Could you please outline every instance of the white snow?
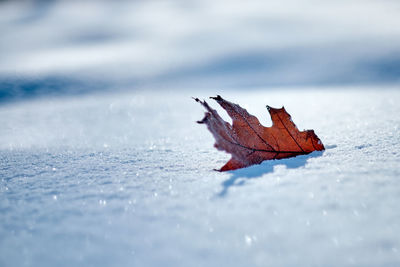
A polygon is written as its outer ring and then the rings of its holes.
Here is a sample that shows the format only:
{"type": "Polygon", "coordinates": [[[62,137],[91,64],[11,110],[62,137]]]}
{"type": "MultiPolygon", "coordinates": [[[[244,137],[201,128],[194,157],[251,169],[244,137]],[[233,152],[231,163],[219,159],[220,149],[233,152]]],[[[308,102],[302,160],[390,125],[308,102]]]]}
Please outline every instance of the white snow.
{"type": "Polygon", "coordinates": [[[400,179],[400,115],[400,91],[396,87],[265,89],[242,91],[208,91],[184,90],[175,92],[151,91],[36,100],[0,105],[0,266],[396,266],[400,264],[400,179]],[[203,108],[189,97],[205,98],[216,94],[244,106],[266,126],[271,125],[265,105],[276,107],[284,105],[299,129],[314,129],[326,147],[326,151],[284,160],[264,162],[260,165],[228,173],[220,173],[212,170],[223,165],[230,156],[213,148],[213,139],[205,126],[194,123],[203,117],[203,108]]]}
{"type": "MultiPolygon", "coordinates": [[[[167,1],[38,1],[0,1],[0,266],[97,266],[211,266],[400,266],[400,87],[400,34],[400,1],[326,1],[296,0],[274,1],[204,0],[167,1]],[[314,129],[327,151],[266,163],[229,173],[216,172],[231,156],[214,149],[212,137],[205,126],[194,123],[203,118],[204,109],[190,97],[206,98],[217,94],[245,108],[266,126],[271,125],[266,106],[285,107],[300,130],[314,129]],[[352,87],[343,84],[361,84],[352,87]]],[[[228,116],[211,100],[207,100],[229,122],[228,116]]]]}

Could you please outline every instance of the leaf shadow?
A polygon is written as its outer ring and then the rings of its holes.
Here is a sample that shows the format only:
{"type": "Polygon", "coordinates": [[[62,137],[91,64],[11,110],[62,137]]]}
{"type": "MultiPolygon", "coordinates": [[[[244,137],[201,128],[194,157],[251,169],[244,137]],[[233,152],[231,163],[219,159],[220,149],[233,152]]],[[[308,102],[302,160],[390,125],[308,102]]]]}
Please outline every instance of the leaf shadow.
{"type": "MultiPolygon", "coordinates": [[[[226,196],[230,188],[234,186],[243,186],[247,180],[259,178],[266,174],[273,173],[275,166],[284,165],[288,169],[294,169],[304,167],[309,159],[314,158],[321,157],[325,151],[314,151],[312,153],[291,158],[276,160],[265,161],[258,165],[251,166],[246,168],[240,169],[233,171],[228,172],[232,174],[230,178],[225,181],[221,184],[223,188],[217,195],[218,197],[222,197],[226,196]]],[[[325,148],[328,149],[334,148],[337,146],[335,145],[325,148]]]]}

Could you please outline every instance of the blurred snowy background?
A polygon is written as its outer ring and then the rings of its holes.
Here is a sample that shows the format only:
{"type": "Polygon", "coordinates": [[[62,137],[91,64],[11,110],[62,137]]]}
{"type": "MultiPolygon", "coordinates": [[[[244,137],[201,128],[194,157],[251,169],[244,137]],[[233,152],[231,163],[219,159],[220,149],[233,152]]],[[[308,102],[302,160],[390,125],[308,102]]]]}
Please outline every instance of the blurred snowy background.
{"type": "Polygon", "coordinates": [[[271,1],[202,0],[170,1],[22,1],[0,1],[0,266],[333,266],[400,266],[400,134],[400,2],[387,0],[271,1]],[[326,151],[284,160],[272,161],[234,172],[220,173],[213,171],[229,160],[229,155],[214,149],[212,136],[204,126],[194,123],[203,117],[203,108],[192,100],[192,96],[203,98],[218,94],[243,106],[266,126],[271,124],[265,105],[276,107],[285,106],[299,129],[314,129],[326,147],[326,151]]]}
{"type": "Polygon", "coordinates": [[[99,91],[131,90],[147,88],[237,88],[244,89],[267,86],[286,86],[396,83],[400,82],[400,2],[388,0],[382,1],[363,0],[343,1],[288,0],[282,1],[217,1],[213,0],[157,1],[0,1],[0,99],[4,101],[15,98],[35,95],[64,94],[99,91]]]}

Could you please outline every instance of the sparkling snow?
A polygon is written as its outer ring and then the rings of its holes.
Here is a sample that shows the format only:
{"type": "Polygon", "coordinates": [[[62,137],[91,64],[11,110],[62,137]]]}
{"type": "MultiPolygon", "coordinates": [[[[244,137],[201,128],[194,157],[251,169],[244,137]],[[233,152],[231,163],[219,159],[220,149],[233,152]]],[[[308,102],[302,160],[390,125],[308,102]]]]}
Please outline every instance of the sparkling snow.
{"type": "MultiPolygon", "coordinates": [[[[363,88],[262,89],[247,91],[226,91],[136,92],[25,101],[0,106],[0,211],[0,266],[351,266],[396,266],[400,264],[400,169],[400,104],[400,91],[396,88],[363,88]],[[276,107],[285,106],[299,129],[314,129],[326,147],[326,151],[289,159],[265,162],[260,165],[228,173],[220,173],[212,170],[223,165],[230,156],[214,149],[212,136],[204,126],[194,123],[203,116],[203,108],[189,97],[209,97],[218,94],[245,107],[266,126],[271,124],[265,105],[276,107]]],[[[210,100],[211,106],[216,107],[216,103],[210,100]]]]}
{"type": "MultiPolygon", "coordinates": [[[[266,1],[216,0],[152,1],[61,0],[55,1],[0,1],[0,267],[17,266],[63,267],[80,266],[140,266],[209,267],[232,266],[400,266],[400,15],[400,1],[320,1],[300,0],[266,1]],[[213,138],[204,125],[194,123],[203,118],[204,109],[190,97],[206,98],[217,94],[240,105],[259,118],[263,126],[271,125],[266,106],[285,107],[300,130],[313,128],[326,147],[326,151],[284,160],[265,162],[259,165],[229,173],[214,172],[231,157],[213,148],[213,138]]],[[[217,108],[224,119],[230,120],[221,108],[217,108]]],[[[218,107],[214,101],[207,100],[214,107],[218,107]]]]}

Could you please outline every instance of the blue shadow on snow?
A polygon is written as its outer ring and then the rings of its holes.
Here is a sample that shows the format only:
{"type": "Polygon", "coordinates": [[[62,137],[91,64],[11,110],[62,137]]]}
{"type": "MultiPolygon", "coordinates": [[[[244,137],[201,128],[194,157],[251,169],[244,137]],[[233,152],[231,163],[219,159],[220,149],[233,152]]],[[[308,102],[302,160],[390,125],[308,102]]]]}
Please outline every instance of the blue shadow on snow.
{"type": "MultiPolygon", "coordinates": [[[[230,187],[235,186],[240,186],[244,185],[247,179],[252,179],[261,177],[265,174],[273,173],[275,166],[282,165],[289,169],[294,169],[304,167],[310,158],[316,158],[322,156],[324,151],[314,151],[312,153],[291,158],[276,160],[265,161],[258,165],[253,166],[228,172],[233,175],[227,180],[222,183],[223,188],[220,193],[216,196],[223,197],[227,194],[230,187]]],[[[327,147],[327,149],[334,148],[337,146],[333,146],[327,147]]]]}

